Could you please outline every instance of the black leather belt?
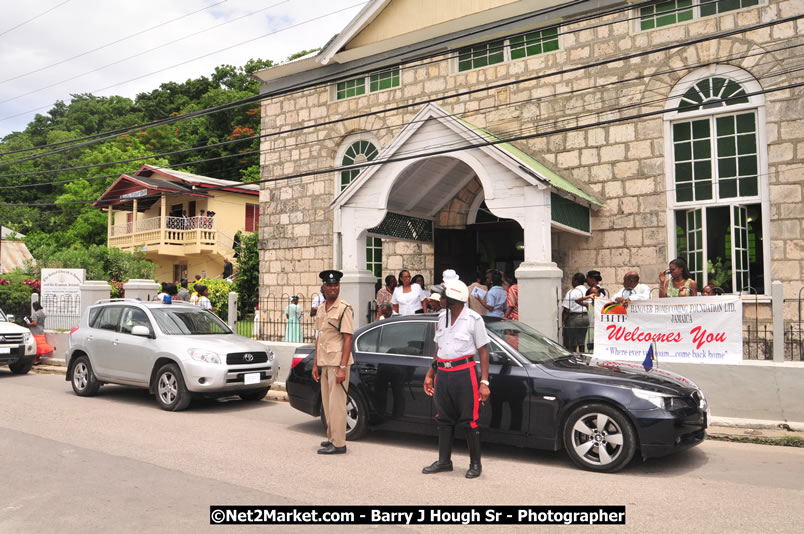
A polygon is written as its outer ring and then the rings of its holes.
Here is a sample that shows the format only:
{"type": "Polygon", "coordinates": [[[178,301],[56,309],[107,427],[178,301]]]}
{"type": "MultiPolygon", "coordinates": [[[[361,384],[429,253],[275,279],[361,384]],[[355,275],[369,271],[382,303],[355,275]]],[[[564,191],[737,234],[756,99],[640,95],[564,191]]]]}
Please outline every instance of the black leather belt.
{"type": "Polygon", "coordinates": [[[437,364],[438,367],[448,369],[462,365],[473,361],[473,356],[470,356],[456,360],[442,361],[438,361],[437,364]]]}

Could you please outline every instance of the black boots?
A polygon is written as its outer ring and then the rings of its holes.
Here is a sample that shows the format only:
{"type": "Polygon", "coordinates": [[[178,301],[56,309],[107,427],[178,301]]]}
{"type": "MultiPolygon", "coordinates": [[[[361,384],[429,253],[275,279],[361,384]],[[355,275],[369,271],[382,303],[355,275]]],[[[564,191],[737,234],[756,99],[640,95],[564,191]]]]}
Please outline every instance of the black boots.
{"type": "Polygon", "coordinates": [[[466,478],[474,478],[479,477],[482,471],[481,461],[480,440],[480,436],[479,429],[472,429],[466,431],[467,448],[468,446],[470,457],[470,465],[465,475],[466,478]]]}
{"type": "Polygon", "coordinates": [[[421,473],[430,474],[449,471],[453,471],[453,466],[451,460],[451,456],[454,430],[454,426],[439,426],[438,430],[439,442],[439,459],[430,465],[423,468],[421,473]]]}

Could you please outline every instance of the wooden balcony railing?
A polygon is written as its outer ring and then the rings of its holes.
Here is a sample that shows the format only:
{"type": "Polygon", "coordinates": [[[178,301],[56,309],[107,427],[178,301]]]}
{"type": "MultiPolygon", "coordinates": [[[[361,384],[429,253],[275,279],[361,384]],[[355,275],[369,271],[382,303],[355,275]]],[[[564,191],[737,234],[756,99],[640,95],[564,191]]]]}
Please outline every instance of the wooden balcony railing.
{"type": "Polygon", "coordinates": [[[196,217],[169,217],[157,217],[114,225],[111,229],[109,240],[109,246],[120,248],[133,248],[145,246],[172,245],[190,245],[215,247],[217,243],[217,233],[215,226],[214,218],[196,216],[196,217]]]}

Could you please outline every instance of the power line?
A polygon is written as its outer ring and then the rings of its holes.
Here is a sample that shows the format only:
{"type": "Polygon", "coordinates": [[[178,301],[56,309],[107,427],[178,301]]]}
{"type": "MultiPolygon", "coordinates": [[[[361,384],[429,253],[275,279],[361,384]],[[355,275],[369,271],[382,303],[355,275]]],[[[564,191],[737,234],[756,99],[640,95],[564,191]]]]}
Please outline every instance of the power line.
{"type": "MultiPolygon", "coordinates": [[[[605,59],[591,64],[571,67],[558,71],[541,74],[517,80],[508,81],[479,88],[471,89],[451,94],[399,105],[383,109],[317,123],[312,125],[300,126],[272,133],[257,135],[211,145],[203,148],[216,147],[238,142],[243,142],[288,134],[313,128],[317,128],[351,120],[373,116],[382,113],[388,113],[435,102],[486,91],[491,91],[501,88],[596,67],[607,64],[631,59],[725,37],[739,33],[743,33],[804,18],[803,14],[758,24],[743,28],[730,30],[698,38],[678,44],[671,44],[614,58],[605,59]]],[[[21,174],[25,175],[47,174],[60,171],[60,169],[21,174]]],[[[18,162],[37,159],[43,155],[38,155],[33,157],[16,160],[18,162]]],[[[68,170],[79,170],[95,166],[85,166],[80,168],[71,168],[68,170]]],[[[160,157],[174,153],[151,155],[150,157],[160,157]]],[[[0,168],[9,166],[12,162],[0,164],[0,168]]],[[[12,177],[20,174],[7,174],[0,177],[12,177]]],[[[125,163],[130,161],[120,161],[112,163],[125,163]]],[[[195,149],[186,149],[190,151],[195,149]]],[[[179,153],[184,151],[175,151],[179,153]]],[[[98,164],[102,166],[107,164],[98,164]]]]}
{"type": "MultiPolygon", "coordinates": [[[[169,66],[161,69],[101,88],[90,91],[90,93],[98,93],[115,87],[146,78],[189,63],[229,50],[269,36],[275,35],[284,31],[340,13],[361,5],[365,3],[365,1],[322,15],[317,16],[299,23],[295,24],[231,45],[169,66]]],[[[48,107],[47,105],[30,110],[1,118],[0,122],[48,107]]]]}
{"type": "Polygon", "coordinates": [[[66,0],[61,3],[39,14],[16,25],[11,28],[0,33],[0,37],[1,37],[20,27],[37,19],[51,12],[67,3],[68,3],[72,0],[66,0]]]}
{"type": "MultiPolygon", "coordinates": [[[[392,163],[432,157],[456,152],[508,143],[585,129],[603,126],[657,116],[677,111],[673,108],[643,112],[631,115],[617,117],[579,126],[562,127],[549,131],[518,135],[513,137],[488,139],[474,143],[424,152],[417,152],[399,156],[395,155],[387,158],[378,158],[369,162],[338,166],[295,173],[279,177],[263,179],[241,184],[231,184],[208,188],[204,191],[213,191],[274,182],[351,170],[361,170],[368,167],[392,163]]],[[[724,103],[733,100],[792,89],[804,87],[804,82],[800,82],[752,92],[719,100],[724,103]]],[[[63,205],[68,203],[42,204],[11,204],[5,203],[0,205],[30,207],[57,205],[63,205]]],[[[177,191],[177,193],[165,193],[165,197],[185,194],[177,191]]],[[[75,202],[69,204],[86,204],[91,202],[75,202]]],[[[152,195],[141,198],[159,198],[152,195]]]]}
{"type": "MultiPolygon", "coordinates": [[[[485,91],[489,91],[577,71],[590,69],[603,65],[653,54],[712,40],[739,33],[749,32],[754,30],[804,18],[804,14],[759,24],[701,37],[679,44],[671,44],[618,57],[601,60],[588,65],[573,66],[554,72],[543,73],[517,80],[513,80],[467,90],[451,94],[398,105],[378,110],[303,126],[299,126],[277,132],[262,134],[214,144],[198,149],[219,147],[231,144],[284,135],[313,128],[317,128],[351,120],[407,109],[425,104],[432,103],[485,91]]],[[[38,171],[31,173],[3,174],[0,178],[46,174],[68,170],[82,170],[95,167],[143,160],[149,157],[162,157],[197,150],[195,149],[187,149],[180,151],[176,151],[127,160],[108,162],[96,165],[38,171]]],[[[16,162],[29,161],[43,156],[39,155],[0,164],[0,168],[6,167],[16,162]]]]}
{"type": "Polygon", "coordinates": [[[65,63],[108,47],[125,41],[134,37],[139,37],[148,32],[171,23],[212,8],[228,1],[229,0],[222,0],[218,2],[186,14],[133,33],[92,49],[34,70],[5,79],[0,81],[0,85],[12,81],[19,79],[24,77],[65,63]]]}
{"type": "MultiPolygon", "coordinates": [[[[203,33],[226,25],[261,12],[281,5],[287,3],[292,0],[284,0],[267,7],[210,27],[148,49],[117,60],[113,62],[66,79],[62,80],[16,96],[2,101],[1,100],[0,105],[47,89],[88,75],[143,55],[190,38],[194,38],[203,33]]],[[[141,77],[146,77],[150,74],[146,74],[141,77]]],[[[98,91],[90,91],[91,94],[98,91]]],[[[115,86],[110,86],[105,89],[107,89],[115,86]]],[[[123,84],[128,82],[120,82],[123,84]]]]}
{"type": "MultiPolygon", "coordinates": [[[[323,75],[310,81],[290,87],[280,91],[258,95],[223,105],[217,106],[178,116],[106,132],[98,133],[64,142],[43,145],[1,153],[0,156],[35,150],[64,143],[93,139],[107,135],[107,137],[94,141],[101,142],[113,138],[122,133],[129,133],[134,131],[227,110],[277,96],[298,92],[317,87],[319,82],[324,81],[324,85],[360,74],[370,74],[371,70],[352,72],[356,69],[364,69],[376,63],[386,63],[391,59],[409,55],[421,50],[458,40],[464,40],[469,36],[523,21],[538,16],[548,14],[572,5],[580,5],[591,0],[577,0],[570,4],[566,4],[545,9],[501,22],[495,25],[472,31],[457,37],[447,38],[410,51],[400,52],[370,61],[354,69],[347,69],[337,77],[323,75]]],[[[573,24],[618,13],[654,3],[656,0],[646,0],[640,3],[629,5],[590,15],[585,15],[563,21],[563,25],[573,24]]],[[[411,63],[430,58],[445,55],[450,56],[453,51],[432,53],[421,56],[407,58],[403,63],[411,63]]],[[[86,143],[36,156],[43,157],[86,145],[86,143]]],[[[601,25],[612,25],[633,19],[629,18],[621,21],[613,21],[601,25]]],[[[576,33],[589,28],[580,28],[561,33],[576,33]]],[[[0,167],[19,162],[24,160],[16,160],[0,165],[0,167]]],[[[520,31],[510,35],[520,35],[520,31]]]]}
{"type": "MultiPolygon", "coordinates": [[[[255,150],[203,159],[199,160],[190,160],[171,164],[171,167],[176,167],[203,163],[272,152],[317,143],[342,136],[335,136],[328,138],[285,145],[279,149],[255,150]]],[[[692,69],[710,62],[703,62],[698,64],[686,65],[680,68],[665,70],[616,80],[604,85],[577,90],[571,90],[553,94],[553,98],[618,84],[627,83],[641,79],[655,77],[692,69]]],[[[586,117],[616,112],[657,103],[664,101],[666,97],[662,96],[657,99],[637,102],[632,104],[611,109],[600,109],[592,111],[584,115],[577,115],[557,120],[552,119],[547,121],[552,124],[565,123],[581,120],[586,117]]],[[[718,58],[718,62],[738,59],[743,59],[759,55],[766,55],[783,50],[799,47],[804,45],[799,43],[773,49],[739,55],[735,55],[718,58]]],[[[216,146],[212,145],[208,147],[203,147],[147,156],[106,163],[111,164],[127,163],[192,151],[196,151],[216,146]]],[[[487,106],[461,115],[463,117],[495,109],[521,105],[540,98],[533,98],[508,104],[487,106]]],[[[77,180],[65,180],[56,182],[42,182],[35,184],[22,184],[7,186],[0,186],[0,190],[26,188],[72,182],[77,180]]],[[[779,71],[772,71],[756,78],[761,79],[772,78],[802,70],[801,64],[779,71]]],[[[118,176],[122,173],[116,173],[80,179],[87,180],[93,180],[118,176]]],[[[84,170],[84,166],[46,171],[39,171],[39,173],[78,170],[84,170]]],[[[498,136],[503,136],[507,133],[517,131],[521,132],[539,128],[538,124],[528,128],[505,132],[497,132],[498,136]]],[[[746,79],[735,79],[739,84],[755,78],[749,75],[746,79]]],[[[595,102],[601,104],[605,102],[616,102],[618,98],[607,100],[595,102]]],[[[587,105],[580,106],[563,107],[564,111],[587,105]]],[[[368,131],[377,131],[389,129],[387,126],[368,131]]],[[[21,176],[29,176],[38,173],[20,173],[21,176]]],[[[741,68],[735,67],[733,72],[742,72],[741,68]]],[[[637,87],[635,91],[641,91],[643,87],[637,87]]],[[[13,175],[2,175],[1,177],[10,177],[13,175]]],[[[755,66],[765,64],[758,62],[755,66]]],[[[414,124],[414,120],[406,124],[414,124]]],[[[242,167],[252,166],[250,164],[242,167]]]]}

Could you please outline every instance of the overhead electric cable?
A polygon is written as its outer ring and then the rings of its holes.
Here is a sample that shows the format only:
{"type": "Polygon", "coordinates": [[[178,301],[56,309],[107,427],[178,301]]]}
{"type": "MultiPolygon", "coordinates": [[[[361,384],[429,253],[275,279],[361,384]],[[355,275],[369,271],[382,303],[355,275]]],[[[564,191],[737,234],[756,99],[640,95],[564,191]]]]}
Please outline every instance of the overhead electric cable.
{"type": "Polygon", "coordinates": [[[123,42],[134,37],[140,37],[145,33],[174,22],[212,8],[228,1],[229,0],[222,0],[216,3],[211,4],[202,8],[180,16],[133,33],[105,44],[53,63],[0,81],[0,85],[12,81],[16,80],[35,73],[40,72],[65,63],[119,43],[123,42]]]}
{"type": "Polygon", "coordinates": [[[0,33],[0,37],[1,37],[20,27],[33,21],[45,15],[66,4],[72,0],[66,0],[61,3],[39,14],[16,25],[0,33]]]}
{"type": "MultiPolygon", "coordinates": [[[[216,147],[236,143],[279,136],[361,118],[365,118],[379,114],[383,114],[468,95],[502,88],[551,77],[584,70],[615,62],[623,61],[652,54],[692,45],[739,33],[749,32],[758,29],[788,22],[804,18],[804,13],[773,21],[766,22],[738,29],[734,29],[701,37],[681,43],[674,43],[622,56],[600,60],[591,64],[569,67],[557,71],[542,73],[520,79],[507,81],[445,95],[425,99],[389,107],[382,109],[330,120],[308,125],[299,126],[275,132],[256,135],[210,145],[199,149],[216,147]]],[[[38,171],[30,173],[4,174],[0,178],[23,175],[28,176],[44,174],[50,174],[64,170],[78,170],[120,163],[128,163],[137,159],[131,159],[86,166],[38,171]]],[[[0,163],[0,169],[15,163],[37,159],[38,155],[27,158],[22,158],[13,162],[0,163]]],[[[160,157],[195,150],[186,148],[185,150],[153,155],[147,157],[160,157]]]]}
{"type": "MultiPolygon", "coordinates": [[[[276,93],[259,95],[220,106],[212,107],[192,113],[110,131],[98,133],[67,141],[48,144],[1,153],[0,156],[41,149],[46,147],[95,138],[105,135],[112,135],[97,142],[101,142],[118,134],[130,132],[135,130],[157,126],[199,116],[194,114],[205,112],[203,115],[215,113],[236,107],[250,104],[258,100],[270,98],[286,93],[306,90],[317,86],[322,79],[324,84],[328,84],[340,78],[334,78],[329,75],[324,75],[302,85],[298,85],[276,93]]],[[[580,5],[591,0],[577,0],[570,4],[565,4],[524,15],[514,20],[506,20],[494,26],[487,27],[456,37],[449,38],[433,44],[429,44],[414,50],[390,55],[367,63],[356,68],[362,69],[377,62],[385,62],[396,57],[409,55],[417,51],[456,40],[464,40],[473,34],[480,33],[499,27],[508,25],[564,8],[570,5],[580,5]]],[[[565,20],[560,24],[574,24],[588,19],[604,17],[611,14],[638,8],[655,2],[655,0],[646,0],[640,3],[614,9],[591,15],[586,15],[573,19],[565,20]]],[[[431,57],[437,57],[446,53],[440,51],[423,56],[406,59],[406,62],[416,62],[431,57]]],[[[361,73],[346,72],[342,77],[349,77],[361,73]]],[[[625,19],[602,24],[609,25],[625,22],[625,19]]],[[[567,31],[566,33],[582,32],[584,28],[567,31]]],[[[34,111],[48,107],[44,106],[30,111],[34,111]]],[[[445,55],[451,55],[453,51],[449,51],[445,55]]],[[[77,148],[80,146],[76,145],[68,148],[77,148]]],[[[47,156],[51,153],[38,155],[47,156]]],[[[367,73],[372,71],[363,71],[367,73]]]]}
{"type": "MultiPolygon", "coordinates": [[[[473,149],[508,143],[591,128],[606,126],[613,124],[657,116],[677,111],[673,108],[650,111],[603,120],[578,126],[564,127],[547,131],[502,138],[485,139],[481,141],[460,146],[422,152],[418,151],[400,156],[393,156],[385,158],[377,158],[371,161],[288,174],[279,177],[262,179],[240,184],[232,184],[208,188],[204,191],[211,191],[241,187],[251,185],[274,182],[351,170],[359,170],[369,167],[391,163],[420,159],[473,149]]],[[[724,103],[732,100],[804,87],[804,81],[781,86],[750,92],[722,99],[714,99],[708,103],[714,104],[719,101],[724,103]]],[[[7,206],[37,206],[37,204],[1,204],[7,206]]],[[[98,201],[89,202],[75,202],[79,204],[94,203],[98,201]]],[[[479,132],[477,137],[484,137],[479,132]]]]}
{"type": "MultiPolygon", "coordinates": [[[[177,67],[238,47],[266,37],[275,35],[288,30],[352,9],[365,3],[365,0],[356,4],[334,11],[308,19],[304,21],[281,28],[256,37],[245,40],[181,62],[120,82],[89,91],[93,94],[97,93],[122,85],[158,74],[177,67]]],[[[0,118],[0,122],[23,115],[43,108],[42,107],[0,118]]]]}
{"type": "MultiPolygon", "coordinates": [[[[557,71],[539,74],[534,76],[503,82],[482,87],[394,106],[377,111],[368,112],[323,122],[311,125],[300,126],[280,131],[238,139],[236,142],[243,142],[253,139],[271,137],[351,120],[400,110],[486,91],[491,91],[505,87],[596,67],[607,64],[631,59],[725,37],[798,20],[804,18],[804,14],[800,14],[773,21],[764,22],[749,26],[708,35],[680,43],[675,43],[630,54],[602,60],[589,64],[570,67],[557,71]]],[[[46,155],[36,155],[26,158],[21,158],[12,162],[0,163],[0,168],[6,167],[12,164],[37,159],[46,155]]],[[[106,139],[102,139],[53,151],[47,155],[99,142],[106,139]]],[[[246,100],[258,99],[259,95],[246,100]]],[[[54,171],[40,171],[45,174],[54,171]]],[[[2,177],[11,175],[0,175],[2,177]]]]}
{"type": "MultiPolygon", "coordinates": [[[[1,153],[0,156],[34,150],[88,139],[92,139],[105,135],[112,135],[96,142],[101,142],[115,136],[110,134],[131,132],[137,129],[147,128],[186,119],[227,110],[232,108],[250,104],[257,100],[270,98],[281,95],[314,88],[321,80],[326,85],[338,80],[369,73],[371,69],[356,73],[346,72],[336,77],[325,75],[310,81],[270,94],[264,94],[223,105],[194,112],[203,115],[192,115],[188,114],[111,131],[98,133],[71,140],[1,153]]],[[[591,0],[575,0],[577,1],[548,8],[503,21],[495,25],[489,26],[455,37],[448,38],[438,42],[425,45],[417,49],[394,54],[370,61],[355,68],[362,69],[379,62],[387,63],[389,59],[409,55],[420,50],[457,40],[464,40],[469,36],[516,23],[568,7],[586,3],[591,0]]],[[[615,8],[562,21],[559,25],[569,25],[626,11],[637,10],[644,6],[655,4],[657,0],[645,0],[645,1],[615,8]]],[[[623,23],[642,18],[639,14],[638,16],[560,32],[559,35],[579,32],[600,27],[623,23]]],[[[450,56],[454,53],[450,50],[445,53],[440,51],[406,59],[405,63],[418,62],[424,59],[445,55],[450,56]]],[[[666,14],[689,9],[689,7],[666,10],[662,14],[666,14]]],[[[719,0],[700,0],[695,6],[711,3],[719,0]]],[[[37,156],[44,157],[53,153],[45,153],[37,156]]],[[[521,35],[521,31],[510,35],[521,35]]],[[[78,148],[78,144],[67,149],[78,148]]],[[[48,107],[44,106],[31,111],[48,107]]],[[[15,160],[9,164],[22,160],[15,160]]]]}
{"type": "MultiPolygon", "coordinates": [[[[319,139],[315,141],[307,141],[290,145],[285,145],[279,149],[255,150],[242,152],[198,160],[190,160],[171,164],[172,167],[191,165],[258,154],[264,154],[279,150],[286,150],[292,147],[318,143],[325,139],[319,139]]],[[[667,98],[662,96],[657,99],[637,102],[624,106],[607,109],[598,109],[584,114],[570,116],[564,119],[546,121],[552,124],[567,122],[578,121],[588,117],[599,116],[605,113],[613,113],[662,102],[667,98]]],[[[571,90],[554,94],[552,98],[559,97],[621,83],[627,83],[641,78],[659,76],[695,68],[698,65],[692,64],[680,68],[657,71],[650,74],[635,76],[629,79],[619,79],[604,85],[577,90],[571,90]]],[[[140,161],[192,151],[199,151],[209,147],[199,147],[194,149],[187,149],[168,153],[156,154],[129,159],[88,166],[65,168],[47,171],[39,171],[39,173],[63,171],[84,170],[85,168],[140,161]]],[[[756,79],[760,80],[772,78],[802,70],[801,64],[778,71],[769,71],[756,79]]],[[[461,115],[463,117],[470,116],[476,113],[518,105],[535,100],[531,98],[526,100],[508,104],[487,106],[461,115]]],[[[0,186],[0,189],[10,189],[25,188],[73,182],[77,180],[65,180],[57,182],[42,182],[35,184],[21,184],[9,186],[0,186]]],[[[762,54],[769,54],[777,49],[719,58],[719,62],[734,59],[742,59],[762,54]]],[[[126,173],[116,173],[87,178],[93,180],[118,176],[126,173]]],[[[746,79],[734,79],[739,83],[743,83],[755,77],[749,75],[746,79]]],[[[804,45],[796,44],[782,47],[786,49],[804,45]]],[[[515,130],[521,132],[539,126],[535,125],[521,130],[515,130]]],[[[495,132],[498,137],[504,136],[507,132],[495,132]]],[[[29,176],[38,173],[20,173],[21,176],[29,176]]],[[[740,68],[734,66],[734,72],[743,72],[740,68]]],[[[580,106],[568,106],[564,110],[570,110],[580,106]]],[[[595,104],[601,104],[608,101],[604,100],[595,102],[595,104]]],[[[0,175],[0,177],[12,177],[12,175],[0,175]]],[[[636,91],[642,91],[643,87],[638,87],[636,91]]],[[[765,63],[759,62],[755,66],[763,65],[765,63]]],[[[387,129],[382,127],[375,130],[387,129]]],[[[416,121],[412,121],[406,124],[411,124],[416,121]]],[[[88,179],[84,177],[79,179],[88,179]]]]}
{"type": "MultiPolygon", "coordinates": [[[[237,21],[247,17],[286,3],[292,0],[283,0],[275,4],[207,28],[184,36],[137,53],[122,58],[102,66],[71,77],[7,99],[0,102],[2,104],[24,97],[85,76],[124,62],[187,39],[196,37],[201,34],[237,21]]],[[[90,91],[91,94],[98,91],[90,91]]],[[[109,85],[107,88],[114,87],[109,85]]]]}

